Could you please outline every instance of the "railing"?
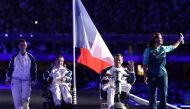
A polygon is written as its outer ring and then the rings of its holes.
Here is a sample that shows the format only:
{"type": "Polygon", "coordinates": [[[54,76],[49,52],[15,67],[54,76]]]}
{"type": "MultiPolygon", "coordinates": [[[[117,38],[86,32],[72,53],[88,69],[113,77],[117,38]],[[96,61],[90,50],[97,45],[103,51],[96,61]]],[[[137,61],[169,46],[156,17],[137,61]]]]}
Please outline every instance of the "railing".
{"type": "MultiPolygon", "coordinates": [[[[138,103],[139,104],[148,106],[149,105],[149,101],[146,100],[135,95],[131,94],[129,94],[129,99],[130,99],[138,103]]],[[[170,104],[168,103],[166,104],[168,108],[173,109],[182,109],[178,107],[170,104]]],[[[157,101],[157,104],[159,104],[159,101],[157,101]]]]}

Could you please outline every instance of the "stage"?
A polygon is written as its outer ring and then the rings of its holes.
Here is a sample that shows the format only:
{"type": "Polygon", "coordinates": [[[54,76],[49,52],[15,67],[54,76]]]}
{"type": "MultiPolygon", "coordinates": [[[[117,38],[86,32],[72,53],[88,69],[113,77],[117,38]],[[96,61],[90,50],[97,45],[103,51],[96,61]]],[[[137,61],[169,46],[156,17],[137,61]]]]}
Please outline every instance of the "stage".
{"type": "MultiPolygon", "coordinates": [[[[99,97],[98,90],[79,90],[77,94],[78,94],[78,105],[74,108],[77,109],[100,109],[101,100],[100,102],[99,97]]],[[[11,94],[11,90],[9,89],[4,89],[2,90],[1,88],[0,93],[0,105],[1,109],[12,109],[14,108],[13,103],[12,97],[11,94]]],[[[45,100],[41,95],[42,93],[40,89],[33,89],[32,91],[30,105],[30,109],[43,109],[43,103],[45,100]]],[[[130,104],[129,104],[131,108],[129,109],[143,109],[142,106],[138,105],[133,104],[135,103],[130,102],[130,104]]],[[[144,109],[146,109],[145,106],[144,109]]]]}

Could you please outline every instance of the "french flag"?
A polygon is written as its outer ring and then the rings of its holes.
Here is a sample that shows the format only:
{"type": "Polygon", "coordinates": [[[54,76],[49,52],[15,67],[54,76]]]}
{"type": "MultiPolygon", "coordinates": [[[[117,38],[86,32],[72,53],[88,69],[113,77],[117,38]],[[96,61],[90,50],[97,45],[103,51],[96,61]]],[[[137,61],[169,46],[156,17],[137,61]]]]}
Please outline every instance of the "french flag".
{"type": "Polygon", "coordinates": [[[112,65],[113,63],[113,57],[106,45],[100,34],[92,21],[85,8],[81,1],[82,0],[75,0],[75,6],[73,11],[75,12],[73,16],[74,18],[74,23],[73,27],[74,35],[74,46],[78,48],[80,48],[80,55],[77,61],[82,64],[92,69],[96,72],[100,74],[103,69],[112,65]]]}

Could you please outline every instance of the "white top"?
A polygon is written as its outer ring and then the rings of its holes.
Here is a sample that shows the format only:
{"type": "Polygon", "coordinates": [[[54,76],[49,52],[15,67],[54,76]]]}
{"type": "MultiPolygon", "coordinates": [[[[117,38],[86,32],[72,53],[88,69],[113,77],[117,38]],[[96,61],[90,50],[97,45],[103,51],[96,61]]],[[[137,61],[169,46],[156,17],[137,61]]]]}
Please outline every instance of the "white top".
{"type": "Polygon", "coordinates": [[[14,59],[14,70],[12,76],[13,79],[29,80],[30,80],[31,76],[30,78],[30,75],[31,61],[27,53],[26,53],[23,55],[22,55],[19,53],[14,59]]]}
{"type": "Polygon", "coordinates": [[[58,68],[54,66],[50,74],[48,75],[52,77],[53,77],[53,81],[52,84],[62,84],[64,81],[65,74],[69,72],[67,70],[65,67],[62,67],[58,68]]]}
{"type": "Polygon", "coordinates": [[[127,84],[127,80],[126,82],[127,77],[124,77],[124,75],[128,75],[126,71],[125,70],[129,71],[127,69],[127,68],[122,67],[118,68],[114,66],[112,68],[106,72],[106,74],[112,75],[113,76],[113,80],[112,78],[110,82],[115,82],[116,78],[116,74],[115,76],[117,70],[117,72],[121,72],[119,74],[120,81],[121,79],[121,84],[127,84]]]}

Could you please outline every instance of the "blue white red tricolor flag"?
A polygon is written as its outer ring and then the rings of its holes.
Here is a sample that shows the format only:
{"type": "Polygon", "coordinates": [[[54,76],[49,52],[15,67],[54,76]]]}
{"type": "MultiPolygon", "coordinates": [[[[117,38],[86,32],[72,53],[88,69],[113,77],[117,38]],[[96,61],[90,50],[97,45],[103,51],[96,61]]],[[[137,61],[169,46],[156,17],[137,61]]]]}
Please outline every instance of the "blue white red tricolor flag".
{"type": "Polygon", "coordinates": [[[82,0],[75,0],[75,15],[73,16],[75,21],[74,32],[75,33],[74,38],[74,46],[78,48],[80,48],[80,55],[77,61],[82,64],[92,69],[98,73],[99,73],[104,69],[107,67],[112,65],[113,63],[113,57],[105,43],[97,29],[94,24],[87,12],[84,6],[81,1],[82,0]]]}

